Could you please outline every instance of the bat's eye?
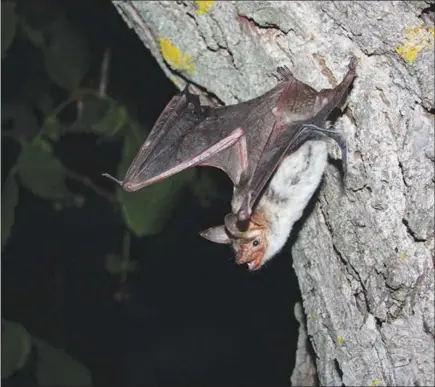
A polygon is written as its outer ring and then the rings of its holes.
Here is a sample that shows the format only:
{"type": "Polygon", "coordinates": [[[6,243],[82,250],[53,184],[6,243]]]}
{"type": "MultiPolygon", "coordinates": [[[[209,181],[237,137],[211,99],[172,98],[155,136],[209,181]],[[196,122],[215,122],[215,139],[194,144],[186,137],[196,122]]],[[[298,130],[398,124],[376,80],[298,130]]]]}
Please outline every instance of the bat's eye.
{"type": "Polygon", "coordinates": [[[258,241],[257,239],[253,241],[252,244],[255,248],[256,247],[260,244],[259,239],[258,241]]]}

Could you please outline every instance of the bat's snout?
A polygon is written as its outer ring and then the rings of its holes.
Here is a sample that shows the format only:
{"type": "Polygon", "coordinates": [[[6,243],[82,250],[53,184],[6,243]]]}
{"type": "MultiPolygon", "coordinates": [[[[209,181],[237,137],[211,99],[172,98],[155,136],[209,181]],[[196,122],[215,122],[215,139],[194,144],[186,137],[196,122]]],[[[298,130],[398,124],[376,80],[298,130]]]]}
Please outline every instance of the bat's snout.
{"type": "Polygon", "coordinates": [[[236,263],[239,265],[243,264],[247,264],[249,271],[255,271],[259,269],[262,265],[265,252],[263,248],[257,251],[252,251],[252,248],[247,246],[239,246],[239,250],[236,257],[236,263]]]}

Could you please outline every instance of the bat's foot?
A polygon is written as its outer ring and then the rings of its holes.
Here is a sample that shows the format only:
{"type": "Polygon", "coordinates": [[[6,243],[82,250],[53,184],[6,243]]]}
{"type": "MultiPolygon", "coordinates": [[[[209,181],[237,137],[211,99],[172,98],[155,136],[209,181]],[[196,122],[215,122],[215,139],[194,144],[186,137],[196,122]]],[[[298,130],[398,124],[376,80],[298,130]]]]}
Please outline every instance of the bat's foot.
{"type": "Polygon", "coordinates": [[[348,67],[350,71],[355,71],[356,69],[357,62],[357,58],[354,56],[353,55],[350,59],[350,61],[348,67]]]}
{"type": "Polygon", "coordinates": [[[286,80],[294,77],[292,72],[291,71],[287,66],[283,65],[284,66],[278,66],[276,71],[277,71],[278,74],[282,79],[284,81],[286,80]]]}

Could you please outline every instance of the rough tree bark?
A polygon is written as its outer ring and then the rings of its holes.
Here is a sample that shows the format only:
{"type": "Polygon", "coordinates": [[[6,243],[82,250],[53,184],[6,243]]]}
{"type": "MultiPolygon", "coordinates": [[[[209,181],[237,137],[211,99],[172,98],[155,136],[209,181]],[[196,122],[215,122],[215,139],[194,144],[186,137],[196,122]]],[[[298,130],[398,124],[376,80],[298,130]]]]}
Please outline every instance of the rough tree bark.
{"type": "Polygon", "coordinates": [[[292,249],[293,259],[302,295],[304,314],[299,306],[296,314],[302,326],[296,366],[292,376],[293,385],[316,385],[316,374],[322,386],[378,386],[434,386],[434,378],[434,53],[433,2],[311,1],[274,2],[190,1],[149,2],[143,1],[112,1],[125,20],[134,29],[168,76],[181,88],[188,81],[227,104],[254,98],[276,84],[273,74],[277,65],[287,64],[297,77],[318,89],[335,86],[345,73],[351,53],[358,57],[357,77],[345,113],[335,124],[346,132],[350,149],[349,178],[344,193],[340,191],[338,170],[330,164],[315,207],[305,222],[292,249]],[[310,359],[306,337],[311,343],[316,358],[310,359]]]}

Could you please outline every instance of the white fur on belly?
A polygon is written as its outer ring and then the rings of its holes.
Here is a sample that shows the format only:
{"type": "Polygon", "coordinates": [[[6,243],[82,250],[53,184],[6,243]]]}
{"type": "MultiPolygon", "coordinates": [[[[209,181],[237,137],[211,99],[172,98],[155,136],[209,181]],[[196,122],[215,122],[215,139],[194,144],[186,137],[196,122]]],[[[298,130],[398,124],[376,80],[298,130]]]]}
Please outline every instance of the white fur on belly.
{"type": "Polygon", "coordinates": [[[317,140],[318,141],[308,141],[301,146],[297,151],[286,157],[276,171],[258,204],[256,211],[260,211],[264,213],[269,226],[268,245],[263,261],[269,260],[281,250],[285,244],[289,236],[294,224],[302,215],[304,209],[320,183],[327,164],[327,156],[328,154],[326,142],[317,140]]]}

